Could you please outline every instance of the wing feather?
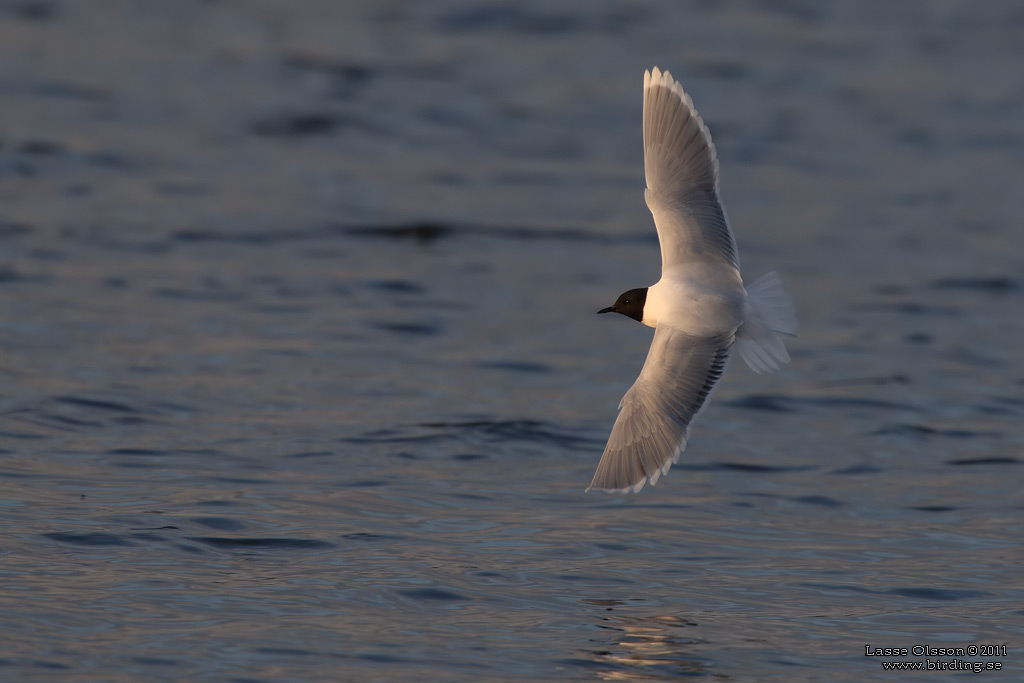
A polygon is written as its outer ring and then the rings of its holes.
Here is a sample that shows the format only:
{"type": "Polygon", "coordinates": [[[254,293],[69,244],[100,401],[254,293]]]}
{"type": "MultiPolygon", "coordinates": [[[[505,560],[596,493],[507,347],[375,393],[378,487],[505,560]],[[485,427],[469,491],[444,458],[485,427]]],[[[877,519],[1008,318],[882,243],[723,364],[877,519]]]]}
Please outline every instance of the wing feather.
{"type": "Polygon", "coordinates": [[[719,199],[717,155],[709,131],[694,107],[691,99],[668,71],[661,72],[656,66],[651,72],[645,72],[643,126],[646,183],[645,199],[654,218],[662,251],[663,272],[674,265],[696,260],[717,259],[738,269],[738,252],[724,209],[719,199]]]}
{"type": "Polygon", "coordinates": [[[589,488],[615,492],[638,492],[648,481],[653,485],[678,459],[688,441],[690,426],[706,403],[713,388],[722,375],[734,338],[733,334],[704,338],[696,337],[666,325],[659,325],[643,368],[637,380],[624,396],[608,442],[589,488]]]}

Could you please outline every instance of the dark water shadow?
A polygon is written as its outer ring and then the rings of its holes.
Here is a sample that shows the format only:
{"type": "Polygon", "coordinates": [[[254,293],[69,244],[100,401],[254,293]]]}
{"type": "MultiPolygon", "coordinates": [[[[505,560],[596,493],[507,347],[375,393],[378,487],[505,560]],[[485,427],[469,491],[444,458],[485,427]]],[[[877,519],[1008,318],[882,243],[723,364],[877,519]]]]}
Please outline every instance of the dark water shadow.
{"type": "Polygon", "coordinates": [[[560,446],[569,449],[591,449],[604,442],[569,432],[562,425],[539,420],[522,419],[518,420],[478,420],[443,422],[428,422],[371,431],[358,436],[339,439],[342,443],[430,443],[448,441],[472,441],[490,443],[529,442],[560,446]]]}

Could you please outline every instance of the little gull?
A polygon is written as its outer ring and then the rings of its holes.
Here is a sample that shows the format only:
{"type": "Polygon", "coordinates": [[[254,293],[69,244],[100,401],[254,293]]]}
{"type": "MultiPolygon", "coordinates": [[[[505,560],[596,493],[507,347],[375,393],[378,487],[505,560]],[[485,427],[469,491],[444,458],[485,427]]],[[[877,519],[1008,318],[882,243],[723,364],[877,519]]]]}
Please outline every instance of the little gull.
{"type": "Polygon", "coordinates": [[[653,486],[679,458],[688,441],[690,426],[707,402],[733,348],[756,373],[773,372],[790,360],[781,336],[796,334],[795,306],[774,271],[745,286],[740,273],[736,243],[719,197],[717,156],[709,132],[689,97],[669,72],[656,68],[644,74],[643,131],[646,184],[645,199],[655,221],[662,254],[662,278],[653,286],[625,291],[614,304],[598,313],[617,312],[656,329],[642,372],[620,402],[618,415],[588,491],[639,492],[649,480],[653,486]]]}

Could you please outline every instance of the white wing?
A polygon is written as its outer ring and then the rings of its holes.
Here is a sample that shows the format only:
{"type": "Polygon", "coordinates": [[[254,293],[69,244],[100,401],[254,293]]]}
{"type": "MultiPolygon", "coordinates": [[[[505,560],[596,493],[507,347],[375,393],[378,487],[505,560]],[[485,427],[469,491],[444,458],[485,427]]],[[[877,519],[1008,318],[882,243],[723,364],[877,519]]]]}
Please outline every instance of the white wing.
{"type": "Polygon", "coordinates": [[[667,325],[658,325],[649,353],[639,377],[622,399],[620,410],[603,454],[589,488],[615,492],[638,492],[649,480],[652,485],[677,461],[687,443],[690,425],[705,404],[714,385],[722,375],[735,336],[731,334],[708,338],[695,337],[667,325]]]}
{"type": "Polygon", "coordinates": [[[663,272],[672,266],[682,263],[715,259],[739,269],[736,245],[718,195],[718,162],[709,131],[697,113],[690,98],[667,70],[662,72],[656,67],[650,72],[645,72],[644,87],[643,128],[647,190],[645,194],[646,202],[653,215],[661,245],[663,272]]]}

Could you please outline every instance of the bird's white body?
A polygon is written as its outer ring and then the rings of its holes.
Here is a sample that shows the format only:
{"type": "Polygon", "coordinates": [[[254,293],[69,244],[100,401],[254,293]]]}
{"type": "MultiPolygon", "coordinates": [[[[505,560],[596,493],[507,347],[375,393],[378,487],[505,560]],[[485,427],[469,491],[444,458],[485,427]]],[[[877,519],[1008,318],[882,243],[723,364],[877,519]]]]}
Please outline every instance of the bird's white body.
{"type": "Polygon", "coordinates": [[[778,276],[772,272],[745,287],[740,272],[737,247],[719,197],[717,156],[709,132],[686,93],[668,72],[656,68],[645,73],[643,118],[646,202],[654,218],[662,254],[662,278],[650,288],[626,291],[613,306],[600,312],[620,312],[656,329],[654,339],[640,375],[622,399],[618,416],[590,487],[613,492],[639,491],[647,482],[654,484],[677,460],[688,442],[690,425],[704,407],[733,349],[757,372],[771,372],[790,360],[781,336],[796,332],[795,309],[778,276]]]}
{"type": "Polygon", "coordinates": [[[671,325],[696,336],[709,336],[722,333],[733,332],[742,324],[747,295],[738,271],[732,267],[694,262],[674,267],[665,272],[660,280],[649,288],[642,323],[655,328],[659,323],[671,325]]]}

